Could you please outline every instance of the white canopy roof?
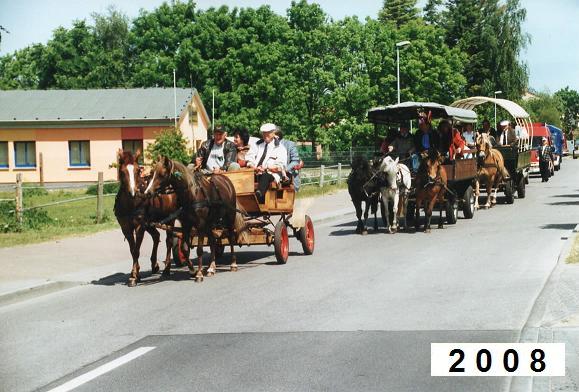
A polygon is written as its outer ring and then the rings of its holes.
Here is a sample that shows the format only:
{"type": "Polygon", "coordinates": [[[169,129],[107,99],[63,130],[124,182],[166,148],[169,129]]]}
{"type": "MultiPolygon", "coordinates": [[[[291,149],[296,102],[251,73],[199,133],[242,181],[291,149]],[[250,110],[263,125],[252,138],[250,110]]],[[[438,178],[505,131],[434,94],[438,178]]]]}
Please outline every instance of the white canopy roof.
{"type": "Polygon", "coordinates": [[[479,96],[475,97],[472,97],[456,101],[450,105],[459,108],[472,110],[476,106],[486,103],[495,103],[504,109],[508,112],[515,118],[530,118],[529,114],[520,106],[514,102],[505,99],[501,99],[486,97],[479,96]]]}
{"type": "Polygon", "coordinates": [[[466,123],[476,123],[477,115],[474,111],[460,108],[443,105],[431,102],[405,102],[398,104],[373,108],[368,111],[368,118],[371,123],[388,123],[404,121],[418,118],[420,113],[430,111],[432,114],[432,118],[448,118],[460,121],[466,123]]]}

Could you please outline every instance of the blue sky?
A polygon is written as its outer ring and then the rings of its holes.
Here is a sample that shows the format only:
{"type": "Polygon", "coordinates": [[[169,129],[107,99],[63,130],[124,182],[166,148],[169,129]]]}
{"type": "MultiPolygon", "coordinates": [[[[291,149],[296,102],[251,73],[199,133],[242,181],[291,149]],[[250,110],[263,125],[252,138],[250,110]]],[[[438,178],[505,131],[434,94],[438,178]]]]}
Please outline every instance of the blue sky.
{"type": "MultiPolygon", "coordinates": [[[[524,28],[532,37],[532,42],[522,57],[527,62],[530,72],[530,86],[537,90],[546,90],[554,92],[566,86],[579,91],[579,50],[575,42],[579,36],[579,0],[520,0],[522,5],[527,9],[527,19],[524,28]]],[[[132,1],[112,0],[86,0],[82,1],[64,0],[0,0],[0,24],[9,30],[11,34],[2,34],[0,54],[6,54],[36,42],[45,43],[51,36],[52,30],[61,25],[69,28],[73,19],[89,19],[92,12],[104,12],[109,4],[113,4],[132,18],[137,16],[140,8],[151,10],[163,2],[160,0],[136,0],[132,1]]],[[[345,3],[335,0],[317,0],[323,9],[334,19],[340,19],[348,15],[357,15],[361,20],[367,16],[375,17],[382,4],[382,0],[359,0],[345,3]]],[[[284,14],[292,0],[197,0],[197,6],[202,9],[224,5],[243,7],[256,7],[263,4],[269,4],[276,13],[284,14]]],[[[419,0],[419,5],[423,4],[426,0],[419,0]]]]}

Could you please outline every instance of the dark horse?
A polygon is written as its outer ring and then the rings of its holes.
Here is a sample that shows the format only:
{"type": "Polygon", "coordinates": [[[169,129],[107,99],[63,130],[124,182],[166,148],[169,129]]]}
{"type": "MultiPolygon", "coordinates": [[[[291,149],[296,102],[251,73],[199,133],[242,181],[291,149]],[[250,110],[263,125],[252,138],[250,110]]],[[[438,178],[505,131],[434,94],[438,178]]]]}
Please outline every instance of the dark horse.
{"type": "Polygon", "coordinates": [[[159,157],[154,165],[153,176],[146,190],[147,195],[156,195],[160,190],[170,186],[176,191],[178,204],[182,209],[179,216],[182,226],[184,240],[182,244],[184,254],[188,255],[191,246],[197,245],[198,268],[195,273],[191,260],[187,257],[190,272],[197,282],[203,281],[203,265],[202,261],[204,241],[207,237],[211,253],[211,262],[206,275],[211,276],[215,274],[216,241],[226,234],[230,245],[231,255],[231,271],[237,271],[236,257],[234,251],[234,246],[237,242],[237,236],[244,234],[245,223],[243,216],[236,208],[236,191],[231,181],[227,176],[215,174],[209,179],[199,172],[191,172],[182,164],[164,157],[159,157]],[[192,228],[196,228],[197,244],[192,244],[191,236],[192,228]]]}
{"type": "Polygon", "coordinates": [[[427,157],[423,159],[416,178],[416,194],[415,227],[417,232],[419,229],[419,212],[422,204],[424,203],[424,208],[426,217],[425,228],[425,233],[429,233],[432,213],[435,205],[438,200],[440,208],[440,215],[438,228],[443,228],[442,212],[444,204],[444,198],[447,187],[447,176],[446,171],[442,164],[445,158],[436,150],[430,149],[427,157]]]}
{"type": "Polygon", "coordinates": [[[379,199],[379,187],[374,182],[374,172],[371,168],[367,159],[361,156],[357,156],[353,158],[351,166],[352,170],[349,175],[347,181],[349,194],[356,210],[356,214],[358,221],[356,231],[357,234],[367,234],[366,227],[370,206],[374,215],[374,230],[378,232],[377,210],[379,199]],[[362,222],[362,203],[365,202],[364,219],[362,222]]]}
{"type": "MultiPolygon", "coordinates": [[[[150,260],[152,273],[156,273],[160,270],[157,260],[157,252],[160,241],[160,234],[149,222],[163,219],[175,212],[177,208],[176,194],[163,194],[151,199],[144,198],[142,192],[145,184],[140,175],[140,170],[138,161],[142,152],[138,151],[134,156],[130,152],[119,150],[117,154],[118,176],[120,183],[119,190],[115,198],[114,213],[125,237],[128,242],[133,260],[133,267],[129,278],[128,285],[133,288],[140,279],[140,268],[138,260],[145,230],[149,233],[153,240],[153,248],[150,260]]],[[[167,250],[164,274],[169,273],[171,260],[170,256],[172,232],[167,232],[166,244],[167,250]]]]}

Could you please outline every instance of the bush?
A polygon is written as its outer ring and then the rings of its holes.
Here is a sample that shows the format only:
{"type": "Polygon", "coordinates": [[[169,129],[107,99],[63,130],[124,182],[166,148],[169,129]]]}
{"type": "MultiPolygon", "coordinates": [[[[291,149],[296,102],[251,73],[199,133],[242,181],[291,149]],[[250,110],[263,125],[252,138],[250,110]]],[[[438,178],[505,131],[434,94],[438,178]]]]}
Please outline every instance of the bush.
{"type": "Polygon", "coordinates": [[[187,148],[187,142],[182,133],[177,129],[171,128],[162,131],[157,135],[155,141],[146,148],[145,155],[148,160],[155,161],[158,156],[165,156],[173,160],[176,160],[186,165],[191,162],[191,153],[187,148]]]}
{"type": "Polygon", "coordinates": [[[14,210],[15,210],[15,202],[11,201],[12,202],[4,202],[0,203],[0,232],[4,233],[21,231],[25,229],[36,230],[53,223],[53,219],[49,217],[47,211],[42,209],[34,209],[25,211],[23,215],[23,223],[22,228],[18,226],[14,210]]]}
{"type": "MultiPolygon", "coordinates": [[[[119,188],[119,183],[114,182],[116,183],[107,183],[103,185],[103,193],[106,194],[115,194],[118,192],[119,188]]],[[[97,195],[97,185],[92,185],[87,188],[86,193],[88,195],[97,195]]]]}
{"type": "Polygon", "coordinates": [[[23,192],[23,196],[24,198],[36,196],[43,196],[48,195],[48,191],[46,190],[47,189],[34,187],[35,188],[28,188],[23,186],[22,190],[23,192]]]}

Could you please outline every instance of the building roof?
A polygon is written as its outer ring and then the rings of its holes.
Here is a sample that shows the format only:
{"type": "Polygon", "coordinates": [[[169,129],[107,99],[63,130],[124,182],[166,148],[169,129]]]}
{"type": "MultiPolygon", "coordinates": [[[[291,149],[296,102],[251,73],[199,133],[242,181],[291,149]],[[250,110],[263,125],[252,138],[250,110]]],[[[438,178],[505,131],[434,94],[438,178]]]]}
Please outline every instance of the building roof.
{"type": "MultiPolygon", "coordinates": [[[[73,123],[131,122],[138,121],[147,123],[155,120],[159,122],[174,119],[175,113],[174,90],[170,88],[137,88],[133,89],[103,89],[81,90],[22,90],[0,91],[0,125],[12,125],[36,123],[73,123]]],[[[184,110],[194,94],[198,94],[196,90],[177,88],[176,92],[177,104],[177,117],[184,110]]]]}

